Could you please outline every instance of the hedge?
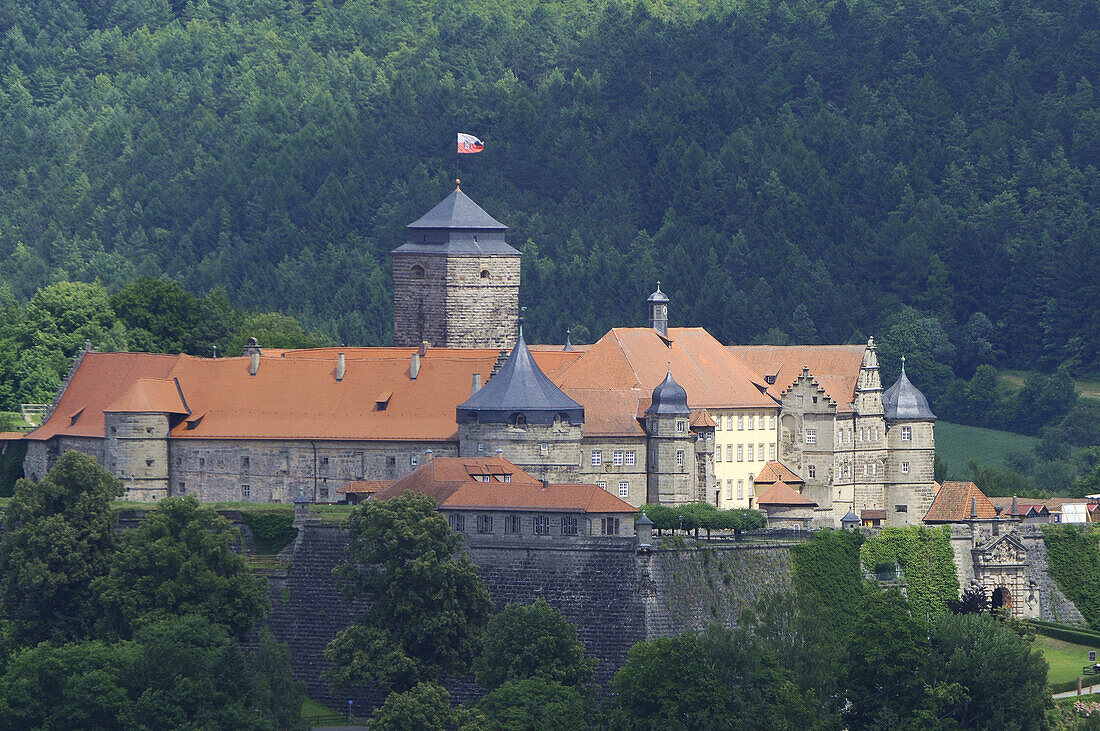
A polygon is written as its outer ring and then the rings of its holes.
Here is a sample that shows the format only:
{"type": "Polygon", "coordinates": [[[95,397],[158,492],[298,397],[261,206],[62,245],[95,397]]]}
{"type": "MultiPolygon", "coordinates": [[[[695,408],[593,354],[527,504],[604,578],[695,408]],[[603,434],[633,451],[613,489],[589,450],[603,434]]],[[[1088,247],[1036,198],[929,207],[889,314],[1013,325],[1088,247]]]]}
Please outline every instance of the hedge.
{"type": "Polygon", "coordinates": [[[1067,626],[1039,620],[1030,619],[1026,621],[1038,634],[1076,644],[1100,648],[1100,632],[1067,626]]]}
{"type": "Polygon", "coordinates": [[[277,554],[297,536],[297,529],[293,527],[293,513],[282,511],[260,512],[242,511],[241,516],[243,522],[248,526],[252,533],[256,554],[269,555],[277,554]]]}
{"type": "Polygon", "coordinates": [[[885,527],[878,535],[865,541],[859,550],[864,569],[874,571],[877,566],[899,564],[903,571],[907,594],[914,613],[922,618],[937,616],[947,611],[947,602],[959,598],[959,583],[950,540],[950,533],[947,527],[885,527]]]}
{"type": "Polygon", "coordinates": [[[1090,525],[1042,525],[1043,537],[1048,553],[1050,572],[1058,586],[1070,601],[1076,606],[1092,629],[1100,629],[1100,549],[1098,545],[1100,533],[1090,525]]]}

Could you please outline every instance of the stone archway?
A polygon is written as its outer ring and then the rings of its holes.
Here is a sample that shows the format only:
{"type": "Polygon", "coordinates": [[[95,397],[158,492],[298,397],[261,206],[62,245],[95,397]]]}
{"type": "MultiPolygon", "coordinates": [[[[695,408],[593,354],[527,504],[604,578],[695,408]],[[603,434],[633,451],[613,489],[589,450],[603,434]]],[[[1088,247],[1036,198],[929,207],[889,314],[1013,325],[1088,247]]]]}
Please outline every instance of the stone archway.
{"type": "Polygon", "coordinates": [[[990,603],[991,609],[1003,608],[1008,610],[1012,610],[1012,599],[1010,591],[1005,587],[998,587],[993,592],[990,603]]]}

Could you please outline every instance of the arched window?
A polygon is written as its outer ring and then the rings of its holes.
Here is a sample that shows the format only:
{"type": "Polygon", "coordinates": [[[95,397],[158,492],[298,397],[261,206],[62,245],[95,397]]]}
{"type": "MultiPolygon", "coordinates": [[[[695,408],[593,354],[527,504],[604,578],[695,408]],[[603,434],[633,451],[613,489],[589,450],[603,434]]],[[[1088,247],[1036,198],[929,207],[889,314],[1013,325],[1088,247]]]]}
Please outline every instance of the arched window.
{"type": "Polygon", "coordinates": [[[487,269],[483,269],[480,273],[480,278],[484,279],[488,279],[490,278],[490,274],[488,270],[487,269]]]}
{"type": "Polygon", "coordinates": [[[526,418],[524,414],[520,413],[515,413],[512,417],[512,421],[514,426],[522,428],[526,428],[526,418]]]}
{"type": "Polygon", "coordinates": [[[413,279],[425,279],[425,271],[424,267],[416,263],[411,269],[411,275],[413,279]]]}

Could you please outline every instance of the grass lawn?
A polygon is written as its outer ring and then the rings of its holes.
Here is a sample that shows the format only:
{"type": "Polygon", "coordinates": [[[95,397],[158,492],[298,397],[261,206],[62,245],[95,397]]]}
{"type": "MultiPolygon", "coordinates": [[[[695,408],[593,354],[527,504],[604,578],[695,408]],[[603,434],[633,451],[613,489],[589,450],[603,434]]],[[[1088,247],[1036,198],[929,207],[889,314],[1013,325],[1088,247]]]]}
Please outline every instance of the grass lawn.
{"type": "Polygon", "coordinates": [[[1021,452],[1030,452],[1038,442],[1037,438],[1016,434],[1011,432],[961,425],[939,420],[935,425],[936,453],[948,463],[948,478],[953,479],[962,479],[968,462],[972,457],[983,463],[1005,467],[1005,457],[1011,454],[1021,452]]]}
{"type": "MultiPolygon", "coordinates": [[[[1096,647],[1082,646],[1043,636],[1037,636],[1033,644],[1041,650],[1050,667],[1048,675],[1048,683],[1052,684],[1076,680],[1076,676],[1081,675],[1083,667],[1088,664],[1088,650],[1100,650],[1100,646],[1096,647]]],[[[1100,676],[1083,676],[1083,681],[1087,686],[1089,677],[1100,683],[1100,676]]]]}
{"type": "MultiPolygon", "coordinates": [[[[1002,381],[1007,384],[1013,389],[1019,389],[1024,385],[1026,378],[1030,375],[1030,371],[1022,370],[1006,369],[999,371],[999,376],[1002,381]]],[[[1083,398],[1100,399],[1100,381],[1079,379],[1074,379],[1074,383],[1083,398]]]]}
{"type": "Polygon", "coordinates": [[[307,697],[304,701],[300,716],[304,719],[314,717],[331,717],[331,720],[313,721],[311,725],[318,726],[344,726],[348,724],[347,717],[335,710],[321,704],[307,697]],[[339,716],[338,720],[335,716],[339,716]]]}

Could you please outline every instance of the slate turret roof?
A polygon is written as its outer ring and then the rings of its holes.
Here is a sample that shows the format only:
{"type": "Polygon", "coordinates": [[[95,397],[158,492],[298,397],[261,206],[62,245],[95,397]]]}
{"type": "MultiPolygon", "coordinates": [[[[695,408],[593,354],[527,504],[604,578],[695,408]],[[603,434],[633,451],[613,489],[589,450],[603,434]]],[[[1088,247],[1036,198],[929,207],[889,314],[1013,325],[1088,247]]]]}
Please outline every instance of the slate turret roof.
{"type": "Polygon", "coordinates": [[[488,214],[467,195],[457,187],[453,192],[420,218],[406,226],[410,229],[443,229],[506,230],[507,226],[497,221],[488,214]]]}
{"type": "Polygon", "coordinates": [[[522,414],[528,423],[550,423],[560,414],[571,423],[582,423],[584,419],[584,408],[564,393],[544,374],[535,361],[526,343],[521,330],[518,341],[504,364],[488,383],[457,408],[458,422],[463,423],[475,415],[481,423],[511,423],[515,414],[522,414]]]}
{"type": "Polygon", "coordinates": [[[901,373],[897,381],[883,393],[882,398],[885,418],[890,419],[925,420],[935,420],[936,416],[932,412],[926,398],[909,380],[905,372],[903,358],[901,373]]]}
{"type": "Polygon", "coordinates": [[[455,185],[456,189],[438,204],[418,219],[408,225],[408,241],[393,251],[394,254],[444,255],[459,256],[521,256],[518,251],[506,243],[504,233],[508,228],[488,214],[455,185]]]}

